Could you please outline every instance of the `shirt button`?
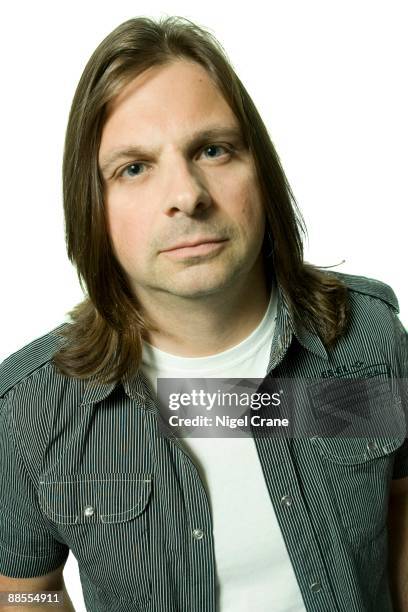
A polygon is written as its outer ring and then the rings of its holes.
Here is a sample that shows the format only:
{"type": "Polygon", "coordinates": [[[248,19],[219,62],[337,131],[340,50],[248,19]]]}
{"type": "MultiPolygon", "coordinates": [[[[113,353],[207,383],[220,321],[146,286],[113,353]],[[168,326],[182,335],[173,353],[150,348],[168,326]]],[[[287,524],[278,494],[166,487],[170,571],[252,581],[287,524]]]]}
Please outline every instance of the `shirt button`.
{"type": "Polygon", "coordinates": [[[293,498],[290,495],[286,495],[281,498],[281,504],[286,507],[287,507],[291,506],[293,502],[293,498]]]}
{"type": "Polygon", "coordinates": [[[317,580],[311,584],[310,585],[310,590],[313,592],[318,592],[322,590],[322,586],[320,581],[317,580]]]}
{"type": "Polygon", "coordinates": [[[84,510],[84,515],[87,516],[92,516],[94,513],[94,508],[91,506],[86,506],[84,510]]]}
{"type": "Polygon", "coordinates": [[[373,451],[377,450],[378,447],[376,442],[372,440],[369,440],[367,444],[367,448],[369,451],[373,451]]]}
{"type": "Polygon", "coordinates": [[[193,530],[192,534],[194,538],[198,540],[203,538],[204,537],[204,533],[203,530],[197,528],[193,530]]]}

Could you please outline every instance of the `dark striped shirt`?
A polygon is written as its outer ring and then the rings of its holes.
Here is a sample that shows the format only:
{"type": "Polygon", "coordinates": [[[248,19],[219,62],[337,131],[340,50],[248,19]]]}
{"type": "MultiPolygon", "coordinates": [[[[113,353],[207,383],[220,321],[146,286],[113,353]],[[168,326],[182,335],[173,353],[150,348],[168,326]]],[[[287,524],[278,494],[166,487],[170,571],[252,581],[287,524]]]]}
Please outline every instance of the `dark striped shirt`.
{"type": "MultiPolygon", "coordinates": [[[[216,612],[216,568],[209,499],[196,466],[176,437],[159,433],[158,410],[142,374],[117,384],[97,385],[60,375],[51,359],[59,344],[56,328],[7,358],[0,369],[0,574],[15,577],[31,577],[48,573],[63,563],[71,549],[78,562],[86,607],[91,612],[216,612]]],[[[397,427],[386,445],[382,436],[346,438],[314,435],[293,438],[260,436],[254,440],[270,497],[307,610],[311,612],[392,612],[387,569],[387,510],[391,479],[408,476],[408,452],[404,414],[407,402],[403,387],[400,398],[383,406],[384,417],[393,417],[397,427]]],[[[333,272],[348,285],[351,310],[350,325],[333,349],[326,350],[319,337],[291,319],[283,292],[278,288],[278,313],[268,372],[270,377],[316,379],[345,376],[375,378],[384,375],[401,380],[408,378],[408,338],[398,316],[398,301],[391,287],[376,280],[333,272]]]]}

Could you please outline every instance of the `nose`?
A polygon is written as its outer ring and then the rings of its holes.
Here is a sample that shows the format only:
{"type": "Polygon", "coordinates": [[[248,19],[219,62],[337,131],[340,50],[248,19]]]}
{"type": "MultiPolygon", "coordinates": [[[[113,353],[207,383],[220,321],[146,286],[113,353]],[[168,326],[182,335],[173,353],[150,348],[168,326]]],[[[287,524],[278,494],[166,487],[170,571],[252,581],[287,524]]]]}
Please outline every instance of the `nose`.
{"type": "Polygon", "coordinates": [[[201,214],[211,206],[212,202],[211,197],[200,176],[198,168],[194,168],[190,162],[184,158],[180,158],[176,160],[173,158],[167,170],[167,177],[164,183],[164,212],[169,216],[173,216],[181,214],[189,216],[193,216],[201,214]]]}

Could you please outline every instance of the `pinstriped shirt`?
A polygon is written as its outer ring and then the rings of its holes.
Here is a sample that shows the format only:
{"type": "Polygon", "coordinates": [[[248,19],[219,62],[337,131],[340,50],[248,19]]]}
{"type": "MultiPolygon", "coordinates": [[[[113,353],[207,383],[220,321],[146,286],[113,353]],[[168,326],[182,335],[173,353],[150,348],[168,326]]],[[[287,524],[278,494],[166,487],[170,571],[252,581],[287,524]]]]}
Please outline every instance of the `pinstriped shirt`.
{"type": "MultiPolygon", "coordinates": [[[[57,371],[51,358],[61,342],[57,328],[7,357],[0,369],[0,573],[12,577],[30,577],[46,574],[65,562],[70,549],[77,559],[87,611],[97,612],[216,612],[215,559],[210,506],[197,466],[174,435],[159,433],[158,410],[143,374],[108,385],[66,377],[57,371]]],[[[387,510],[391,479],[408,477],[408,453],[405,415],[407,399],[403,386],[399,400],[384,406],[384,416],[396,417],[397,429],[385,445],[382,437],[358,438],[326,437],[255,437],[256,448],[270,498],[308,612],[392,612],[387,563],[387,510]]],[[[347,285],[351,311],[349,327],[333,348],[326,349],[319,337],[291,318],[284,293],[278,285],[278,312],[267,377],[315,379],[334,378],[351,372],[354,378],[368,374],[374,379],[385,371],[390,378],[406,380],[408,372],[408,337],[398,317],[398,301],[392,288],[378,280],[331,272],[347,285]]]]}

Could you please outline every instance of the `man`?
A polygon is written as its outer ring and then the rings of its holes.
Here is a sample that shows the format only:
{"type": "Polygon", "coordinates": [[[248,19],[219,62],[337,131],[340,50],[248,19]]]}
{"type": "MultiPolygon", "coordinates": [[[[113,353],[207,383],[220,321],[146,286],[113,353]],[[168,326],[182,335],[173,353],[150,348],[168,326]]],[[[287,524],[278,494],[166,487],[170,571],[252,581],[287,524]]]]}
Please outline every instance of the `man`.
{"type": "MultiPolygon", "coordinates": [[[[308,436],[248,436],[244,438],[179,438],[161,430],[156,384],[158,378],[215,378],[306,379],[312,383],[348,378],[371,381],[356,407],[359,414],[367,408],[371,390],[384,379],[401,382],[407,371],[408,338],[397,316],[398,301],[390,286],[372,279],[322,271],[303,261],[299,214],[268,134],[249,96],[214,39],[189,21],[172,18],[156,23],[143,17],[123,23],[102,42],[87,64],[75,94],[68,125],[64,161],[64,202],[69,256],[76,265],[88,297],[71,312],[72,321],[39,338],[4,361],[1,373],[1,479],[0,584],[3,591],[63,588],[62,570],[70,549],[78,560],[87,611],[297,612],[301,611],[384,612],[407,609],[407,458],[404,385],[397,385],[380,406],[380,421],[394,423],[393,436],[322,436],[317,428],[308,436]]],[[[292,407],[313,428],[309,403],[292,407]]],[[[309,386],[312,407],[326,408],[325,400],[313,400],[315,387],[309,386]]],[[[66,594],[65,610],[73,609],[66,594]]]]}

